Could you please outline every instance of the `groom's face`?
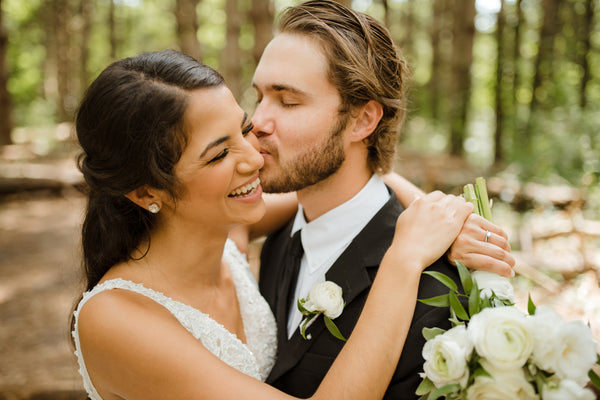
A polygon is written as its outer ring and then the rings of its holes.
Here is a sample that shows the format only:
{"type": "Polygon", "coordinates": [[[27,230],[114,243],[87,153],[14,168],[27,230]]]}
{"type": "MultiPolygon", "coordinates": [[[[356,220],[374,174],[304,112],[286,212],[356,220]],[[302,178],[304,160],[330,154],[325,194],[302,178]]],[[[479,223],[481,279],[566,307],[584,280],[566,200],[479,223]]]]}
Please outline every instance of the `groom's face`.
{"type": "Polygon", "coordinates": [[[321,181],[336,172],[345,159],[344,138],[349,115],[340,115],[341,99],[336,89],[329,81],[327,75],[327,62],[322,49],[316,41],[305,35],[284,33],[275,37],[265,50],[255,72],[253,84],[257,94],[257,107],[253,117],[254,131],[259,140],[260,150],[265,162],[260,174],[261,184],[266,192],[282,192],[297,191],[321,181]]]}

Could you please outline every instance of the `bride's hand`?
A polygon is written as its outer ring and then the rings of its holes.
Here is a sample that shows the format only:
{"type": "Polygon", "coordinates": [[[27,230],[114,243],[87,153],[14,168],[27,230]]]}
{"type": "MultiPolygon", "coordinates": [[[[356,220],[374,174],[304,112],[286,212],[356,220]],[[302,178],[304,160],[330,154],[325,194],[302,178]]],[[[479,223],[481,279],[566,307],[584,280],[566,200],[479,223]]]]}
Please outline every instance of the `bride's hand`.
{"type": "Polygon", "coordinates": [[[446,252],[461,230],[462,226],[473,210],[473,205],[462,198],[452,195],[446,195],[441,192],[437,191],[422,197],[416,198],[411,205],[398,217],[394,238],[389,251],[393,252],[402,257],[409,255],[412,262],[416,262],[423,269],[430,265],[446,252]]]}

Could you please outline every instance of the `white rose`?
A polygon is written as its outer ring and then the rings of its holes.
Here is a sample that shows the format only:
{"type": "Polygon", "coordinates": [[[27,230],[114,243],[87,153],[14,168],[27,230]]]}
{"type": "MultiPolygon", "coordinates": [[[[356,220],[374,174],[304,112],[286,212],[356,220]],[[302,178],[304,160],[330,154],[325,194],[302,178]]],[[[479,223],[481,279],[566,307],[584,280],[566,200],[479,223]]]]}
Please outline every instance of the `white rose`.
{"type": "Polygon", "coordinates": [[[533,340],[528,321],[523,313],[513,306],[486,308],[472,317],[467,330],[478,354],[493,364],[495,368],[508,369],[517,369],[523,366],[532,353],[533,340]]]}
{"type": "Polygon", "coordinates": [[[535,393],[535,389],[526,379],[523,369],[519,368],[510,370],[496,369],[494,365],[487,362],[481,359],[481,363],[484,368],[491,376],[478,376],[473,383],[467,390],[467,398],[481,400],[505,400],[509,399],[522,400],[536,400],[540,397],[535,393]]]}
{"type": "Polygon", "coordinates": [[[307,301],[304,305],[305,308],[310,311],[318,311],[323,312],[325,316],[329,317],[330,319],[334,319],[341,315],[344,305],[344,301],[342,295],[342,288],[336,284],[330,281],[325,281],[314,285],[309,292],[307,301]]]}
{"type": "Polygon", "coordinates": [[[551,382],[543,386],[542,391],[542,400],[563,400],[567,399],[572,400],[595,400],[596,397],[592,391],[584,388],[574,381],[570,380],[564,380],[558,383],[551,382]]]}
{"type": "Polygon", "coordinates": [[[464,325],[459,325],[443,333],[426,342],[422,352],[425,362],[423,367],[426,375],[434,384],[438,388],[448,384],[459,384],[464,388],[468,382],[469,376],[469,370],[467,362],[471,355],[473,349],[473,345],[468,336],[464,325]]]}
{"type": "Polygon", "coordinates": [[[536,313],[530,318],[536,333],[532,359],[540,368],[550,372],[555,372],[559,378],[572,380],[582,386],[588,381],[588,373],[597,360],[596,352],[597,346],[594,341],[590,328],[580,321],[565,322],[555,311],[548,307],[541,306],[536,309],[536,313]]]}
{"type": "Polygon", "coordinates": [[[492,272],[480,271],[473,271],[471,274],[472,278],[477,282],[477,286],[481,290],[480,295],[482,299],[486,297],[491,297],[493,292],[500,300],[508,300],[514,304],[514,289],[509,279],[492,272]]]}

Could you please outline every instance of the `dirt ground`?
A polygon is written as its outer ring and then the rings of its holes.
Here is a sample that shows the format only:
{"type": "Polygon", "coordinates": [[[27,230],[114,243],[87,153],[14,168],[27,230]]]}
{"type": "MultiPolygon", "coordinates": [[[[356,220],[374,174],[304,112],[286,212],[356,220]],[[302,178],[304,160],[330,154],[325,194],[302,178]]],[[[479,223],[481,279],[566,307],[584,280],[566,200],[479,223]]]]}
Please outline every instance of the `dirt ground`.
{"type": "Polygon", "coordinates": [[[79,277],[78,236],[84,201],[82,197],[74,192],[60,198],[23,198],[0,202],[0,355],[0,399],[81,399],[82,386],[70,344],[68,322],[71,308],[79,291],[79,277]]]}
{"type": "MultiPolygon", "coordinates": [[[[0,400],[35,399],[80,399],[85,398],[69,338],[68,321],[74,301],[80,290],[78,238],[85,200],[75,191],[68,191],[59,196],[34,196],[0,200],[0,400]]],[[[525,281],[515,284],[518,303],[524,306],[529,290],[538,304],[550,304],[560,313],[567,318],[583,319],[590,322],[596,339],[600,340],[600,290],[595,274],[587,273],[570,283],[562,286],[559,291],[553,292],[525,281]]]]}

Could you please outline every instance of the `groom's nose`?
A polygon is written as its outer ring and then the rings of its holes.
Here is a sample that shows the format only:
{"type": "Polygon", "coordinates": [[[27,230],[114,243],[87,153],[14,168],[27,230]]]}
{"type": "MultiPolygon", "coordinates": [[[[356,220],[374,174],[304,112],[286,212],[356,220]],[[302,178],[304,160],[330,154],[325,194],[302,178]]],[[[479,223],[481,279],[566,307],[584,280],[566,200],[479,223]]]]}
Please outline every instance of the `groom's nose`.
{"type": "Polygon", "coordinates": [[[274,120],[270,114],[267,106],[264,101],[258,104],[254,114],[252,118],[252,123],[254,127],[252,131],[259,138],[265,135],[271,135],[274,131],[274,120]]]}

